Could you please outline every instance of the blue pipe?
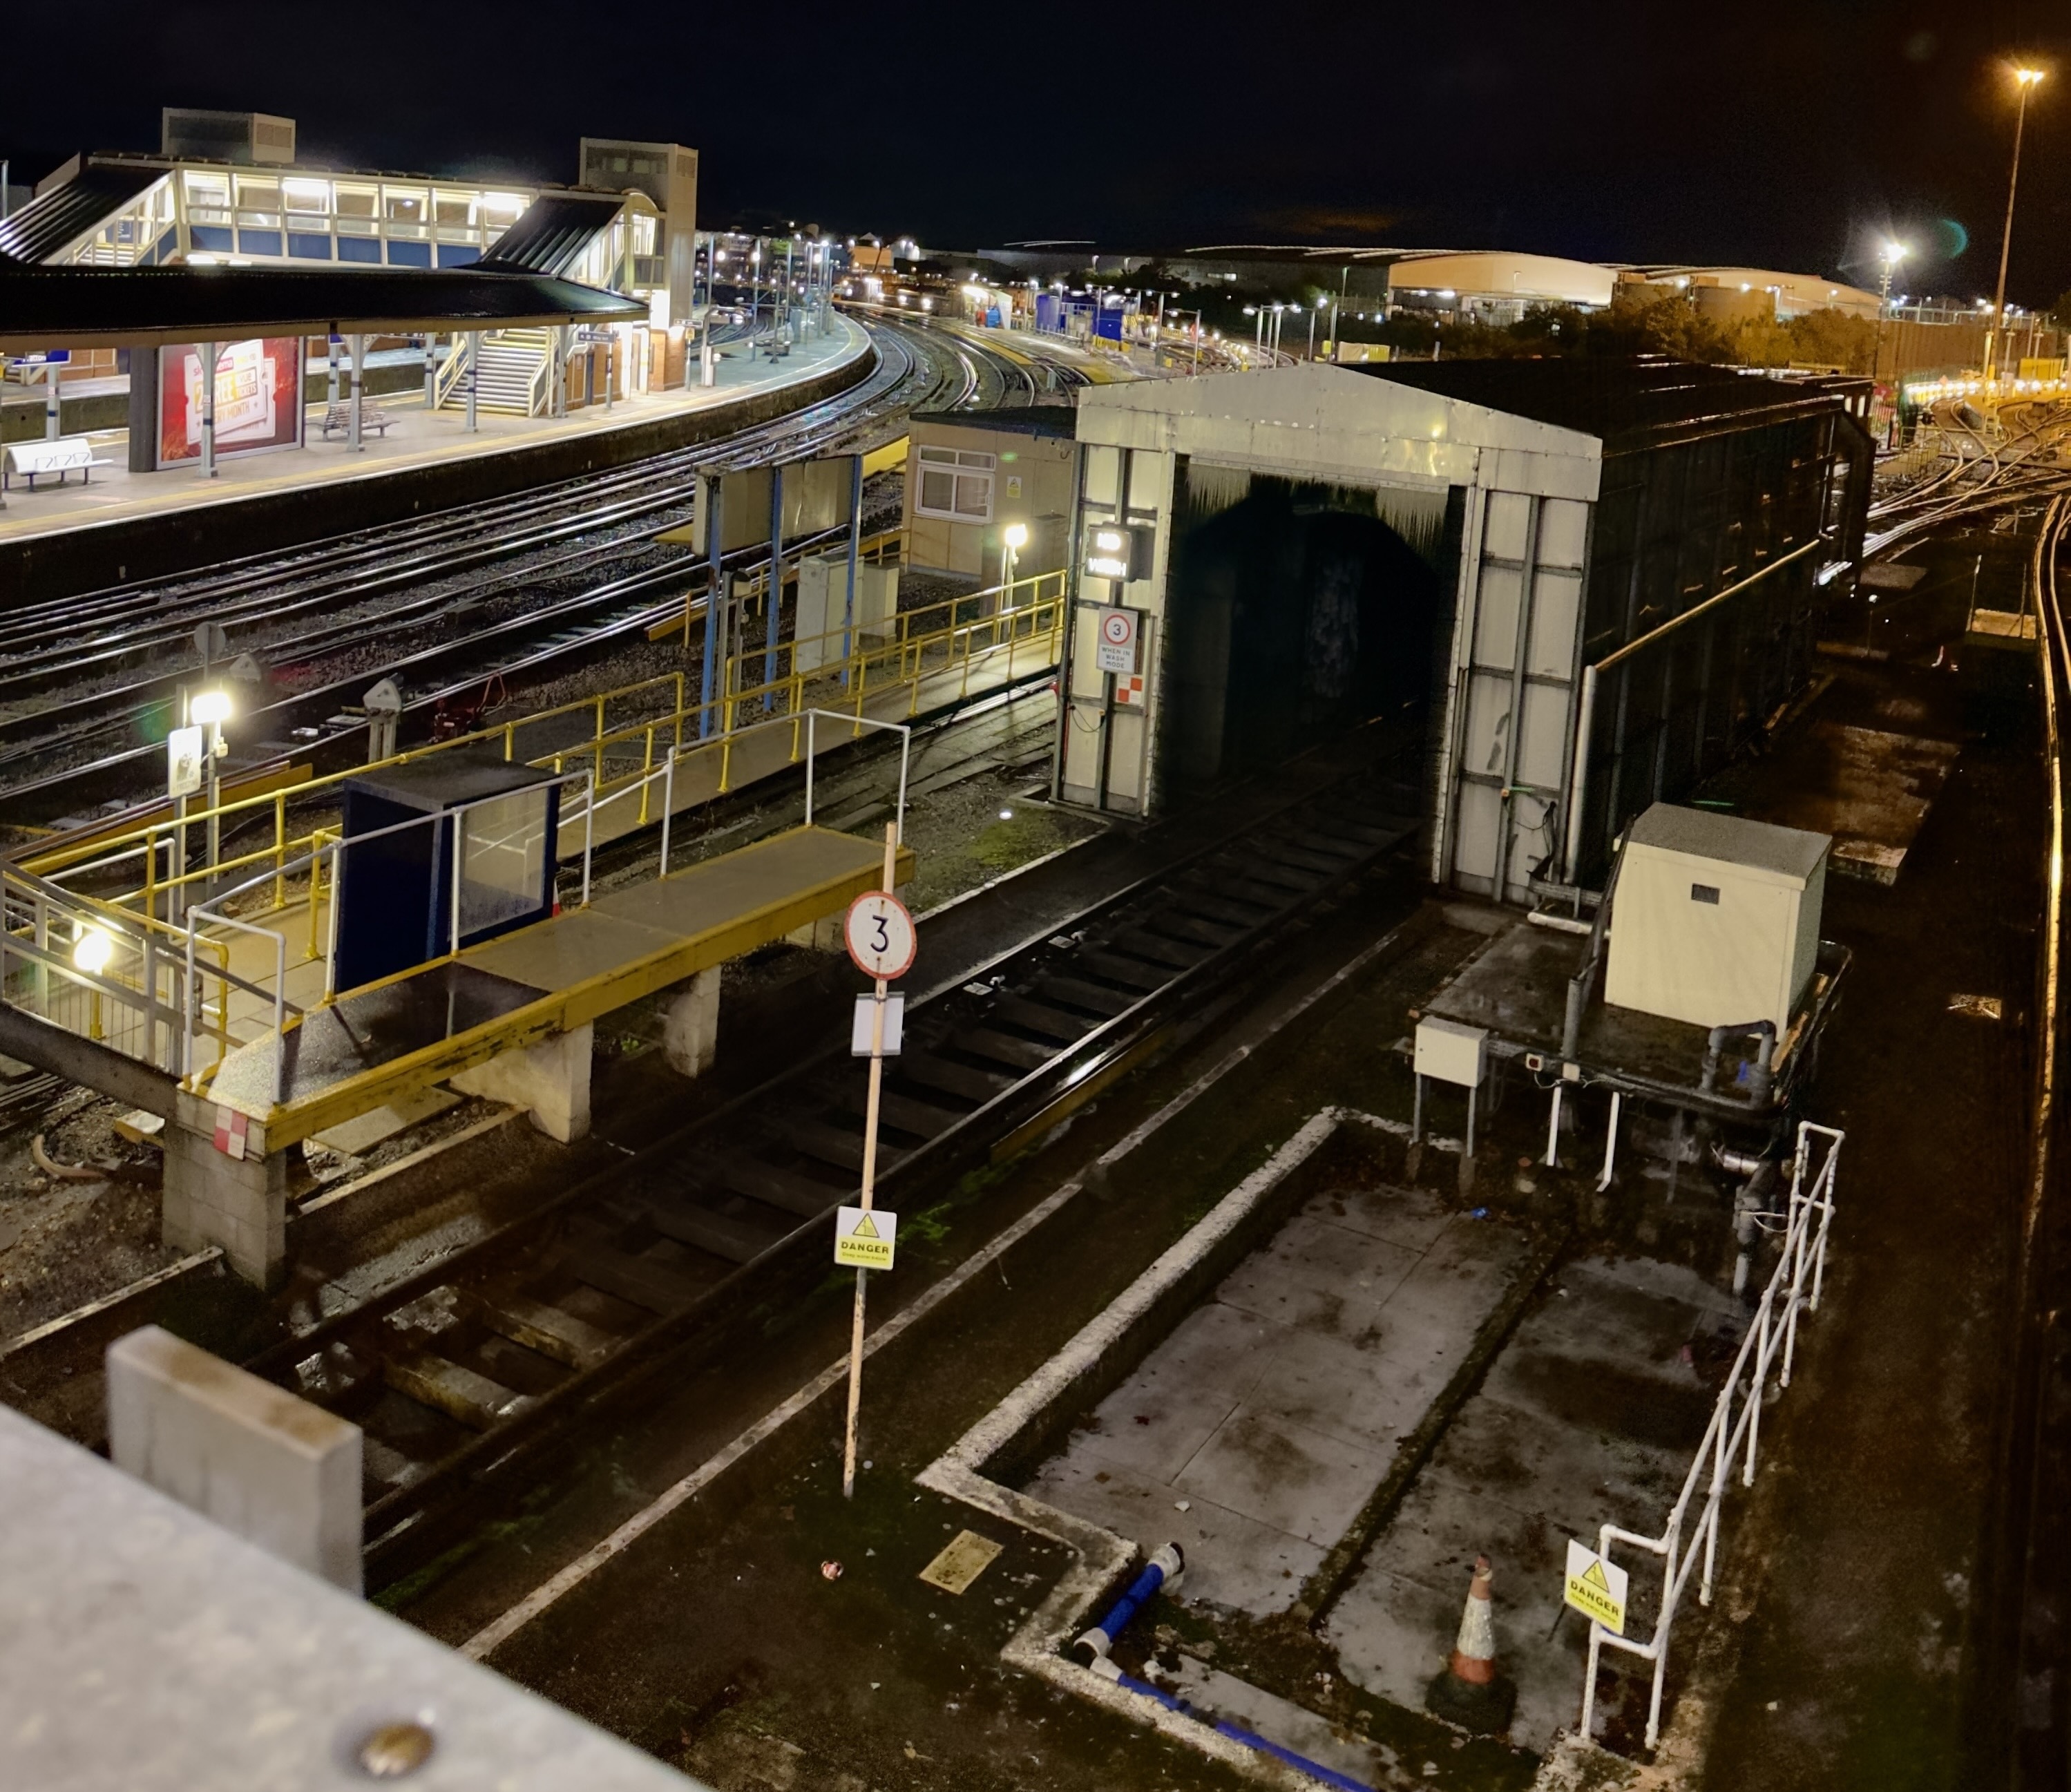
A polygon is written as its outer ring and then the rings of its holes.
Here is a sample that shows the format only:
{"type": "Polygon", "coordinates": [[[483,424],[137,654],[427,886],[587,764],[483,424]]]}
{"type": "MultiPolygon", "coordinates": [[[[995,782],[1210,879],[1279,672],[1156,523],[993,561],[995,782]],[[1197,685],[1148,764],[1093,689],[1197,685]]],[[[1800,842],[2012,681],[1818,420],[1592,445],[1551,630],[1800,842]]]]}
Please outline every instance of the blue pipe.
{"type": "Polygon", "coordinates": [[[1072,1646],[1087,1664],[1109,1654],[1113,1643],[1144,1605],[1154,1596],[1168,1580],[1175,1582],[1183,1570],[1183,1556],[1177,1544],[1167,1544],[1153,1556],[1144,1569],[1099,1623],[1084,1633],[1072,1646]]]}
{"type": "Polygon", "coordinates": [[[1375,1788],[1314,1761],[1225,1719],[1212,1720],[1184,1700],[1130,1675],[1108,1662],[1100,1664],[1118,1685],[1179,1714],[1211,1724],[1216,1733],[1280,1761],[1339,1792],[1376,1792],[1375,1788]]]}

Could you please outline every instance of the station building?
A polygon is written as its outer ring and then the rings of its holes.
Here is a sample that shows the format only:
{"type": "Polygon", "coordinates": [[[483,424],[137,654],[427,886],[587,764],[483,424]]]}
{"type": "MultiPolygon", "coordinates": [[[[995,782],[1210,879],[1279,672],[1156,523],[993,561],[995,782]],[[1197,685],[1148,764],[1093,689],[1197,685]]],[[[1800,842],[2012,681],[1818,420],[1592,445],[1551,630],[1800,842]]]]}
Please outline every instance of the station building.
{"type": "MultiPolygon", "coordinates": [[[[695,289],[697,151],[679,145],[583,138],[580,187],[314,167],[296,159],[294,121],[267,115],[166,109],[158,152],[82,151],[39,182],[31,203],[0,222],[0,253],[32,266],[138,269],[170,265],[448,271],[477,265],[563,280],[641,300],[658,330],[690,319],[695,289]]],[[[91,379],[117,370],[84,354],[67,368],[67,377],[91,379]]]]}
{"type": "Polygon", "coordinates": [[[1862,382],[1788,382],[1671,362],[1549,359],[1287,367],[1211,379],[1112,384],[1082,393],[1076,409],[1081,483],[1054,793],[1061,800],[1133,817],[1169,813],[1343,729],[1380,717],[1426,767],[1428,871],[1436,884],[1517,902],[1600,888],[1618,831],[1653,802],[1675,800],[1753,740],[1811,677],[1815,614],[1824,588],[1851,581],[1861,555],[1873,446],[1859,417],[1862,382]]]}
{"type": "Polygon", "coordinates": [[[902,565],[972,576],[987,587],[1001,582],[1010,556],[1017,576],[1060,570],[1068,562],[1070,522],[1079,462],[1072,411],[1064,405],[1048,405],[982,412],[915,412],[911,417],[901,527],[902,565]],[[1019,545],[1011,545],[1007,531],[1019,528],[1019,545]]]}

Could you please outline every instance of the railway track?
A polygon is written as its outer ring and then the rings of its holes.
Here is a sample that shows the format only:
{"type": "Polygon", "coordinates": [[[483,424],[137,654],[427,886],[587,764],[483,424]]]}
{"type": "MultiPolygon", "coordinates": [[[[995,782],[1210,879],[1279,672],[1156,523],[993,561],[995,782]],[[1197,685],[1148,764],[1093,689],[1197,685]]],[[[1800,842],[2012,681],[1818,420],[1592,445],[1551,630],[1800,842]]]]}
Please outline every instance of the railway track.
{"type": "MultiPolygon", "coordinates": [[[[501,1476],[654,1367],[672,1346],[713,1342],[754,1302],[801,1277],[818,1278],[832,1208],[851,1195],[860,1164],[863,1076],[843,1043],[498,1232],[266,1352],[250,1365],[360,1425],[366,1437],[368,1568],[378,1579],[420,1555],[487,1475],[501,1476]]],[[[1007,952],[970,978],[909,1007],[904,1051],[888,1076],[880,1168],[884,1198],[906,1197],[1034,1138],[1081,1099],[1138,1061],[1185,1016],[1212,1003],[1314,907],[1343,892],[1413,832],[1414,773],[1400,744],[1372,742],[1369,756],[1232,837],[1101,901],[1044,937],[1007,952]]]]}
{"type": "MultiPolygon", "coordinates": [[[[244,719],[245,738],[282,740],[330,723],[368,683],[388,675],[404,689],[406,719],[487,680],[564,668],[604,652],[706,582],[706,569],[651,546],[656,531],[689,516],[697,472],[801,457],[876,431],[910,408],[974,404],[984,396],[979,362],[966,351],[949,355],[917,330],[879,322],[880,368],[855,391],[728,438],[381,535],[342,537],[304,556],[235,568],[218,580],[155,581],[13,614],[0,630],[0,814],[40,822],[66,810],[121,799],[156,781],[156,743],[195,655],[187,638],[198,620],[221,622],[233,653],[248,650],[291,669],[292,691],[244,719]],[[370,638],[394,650],[370,659],[370,638]]],[[[765,556],[749,551],[728,564],[750,568],[765,556]]]]}

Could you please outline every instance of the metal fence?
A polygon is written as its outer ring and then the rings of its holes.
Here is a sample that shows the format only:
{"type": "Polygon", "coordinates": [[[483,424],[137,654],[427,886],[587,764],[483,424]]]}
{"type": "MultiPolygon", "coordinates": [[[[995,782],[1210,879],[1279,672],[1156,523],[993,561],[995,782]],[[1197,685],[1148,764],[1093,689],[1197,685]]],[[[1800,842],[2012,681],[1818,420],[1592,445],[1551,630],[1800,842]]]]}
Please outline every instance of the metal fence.
{"type": "Polygon", "coordinates": [[[1695,1571],[1700,1605],[1712,1603],[1724,1499],[1733,1479],[1751,1486],[1757,1468],[1761,1413],[1773,1372],[1778,1388],[1790,1385],[1799,1316],[1819,1309],[1833,1205],[1835,1179],[1844,1133],[1805,1122],[1799,1126],[1786,1212],[1760,1217],[1782,1225],[1781,1257],[1765,1287],[1713,1410],[1703,1441],[1659,1536],[1643,1536],[1607,1523],[1600,1527],[1599,1552],[1610,1560],[1614,1543],[1646,1551],[1662,1562],[1663,1581],[1653,1634],[1643,1642],[1618,1634],[1591,1620],[1580,1733],[1591,1734],[1601,1654],[1609,1646],[1653,1663],[1645,1743],[1657,1745],[1671,1639],[1679,1602],[1695,1571]]]}

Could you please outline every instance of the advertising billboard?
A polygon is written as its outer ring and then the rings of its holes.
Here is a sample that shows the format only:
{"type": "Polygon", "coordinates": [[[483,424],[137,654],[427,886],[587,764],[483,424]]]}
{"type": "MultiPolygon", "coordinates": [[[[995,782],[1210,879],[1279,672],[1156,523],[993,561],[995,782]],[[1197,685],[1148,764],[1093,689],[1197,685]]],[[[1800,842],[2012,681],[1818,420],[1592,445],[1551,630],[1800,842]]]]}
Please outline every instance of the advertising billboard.
{"type": "MultiPolygon", "coordinates": [[[[220,351],[215,375],[215,453],[219,459],[299,446],[302,441],[302,342],[296,337],[250,339],[224,346],[220,351]]],[[[160,350],[160,433],[156,463],[161,469],[200,459],[204,408],[200,350],[191,345],[166,347],[160,350]]]]}

